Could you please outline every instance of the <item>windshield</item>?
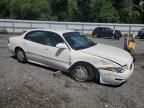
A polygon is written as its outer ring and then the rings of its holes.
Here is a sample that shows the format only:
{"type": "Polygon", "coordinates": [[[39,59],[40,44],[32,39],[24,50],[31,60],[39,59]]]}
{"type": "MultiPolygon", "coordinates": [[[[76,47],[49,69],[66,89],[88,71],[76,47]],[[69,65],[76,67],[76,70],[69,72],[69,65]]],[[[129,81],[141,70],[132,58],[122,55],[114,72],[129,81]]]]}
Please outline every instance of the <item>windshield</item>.
{"type": "Polygon", "coordinates": [[[67,32],[69,33],[64,33],[63,35],[65,39],[72,48],[76,50],[84,49],[92,46],[96,45],[94,42],[83,35],[79,35],[81,34],[78,32],[67,32]]]}

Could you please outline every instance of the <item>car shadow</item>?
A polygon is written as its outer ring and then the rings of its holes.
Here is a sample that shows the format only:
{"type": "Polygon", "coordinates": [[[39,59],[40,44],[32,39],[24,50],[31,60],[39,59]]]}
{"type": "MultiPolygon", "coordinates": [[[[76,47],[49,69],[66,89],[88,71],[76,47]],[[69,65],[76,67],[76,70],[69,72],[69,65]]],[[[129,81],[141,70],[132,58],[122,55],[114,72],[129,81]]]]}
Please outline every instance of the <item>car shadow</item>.
{"type": "MultiPolygon", "coordinates": [[[[96,84],[108,87],[115,88],[121,87],[125,82],[121,83],[123,84],[117,85],[103,84],[102,85],[99,81],[95,80],[92,80],[84,82],[87,83],[96,83],[96,84]]],[[[41,65],[29,62],[28,63],[28,64],[38,67],[52,71],[53,71],[53,74],[58,71],[60,70],[57,69],[53,69],[55,68],[48,67],[41,65]]],[[[70,74],[71,73],[61,71],[62,75],[64,75],[70,78],[72,78],[70,74]]],[[[11,56],[11,58],[16,59],[16,56],[11,56]]],[[[54,74],[54,76],[55,76],[55,75],[54,74]]],[[[57,76],[57,75],[56,74],[56,76],[57,76]]]]}
{"type": "Polygon", "coordinates": [[[126,81],[118,85],[113,85],[103,84],[99,84],[101,85],[112,88],[118,88],[122,86],[122,85],[126,83],[126,81]]]}

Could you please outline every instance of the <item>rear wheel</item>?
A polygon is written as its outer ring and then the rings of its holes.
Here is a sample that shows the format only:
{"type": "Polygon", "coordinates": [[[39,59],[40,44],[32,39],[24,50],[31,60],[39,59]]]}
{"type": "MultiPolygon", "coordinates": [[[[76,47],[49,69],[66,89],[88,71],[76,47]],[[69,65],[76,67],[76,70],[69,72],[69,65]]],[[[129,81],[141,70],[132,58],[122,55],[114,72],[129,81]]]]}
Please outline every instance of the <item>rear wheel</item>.
{"type": "Polygon", "coordinates": [[[72,78],[76,80],[76,81],[80,81],[81,82],[94,79],[95,75],[95,73],[93,72],[95,72],[93,68],[91,68],[93,67],[88,64],[80,63],[76,65],[75,65],[72,70],[71,72],[72,78]]]}
{"type": "Polygon", "coordinates": [[[27,62],[27,59],[25,53],[21,48],[17,48],[16,51],[16,57],[18,61],[18,62],[25,63],[27,62]]]}

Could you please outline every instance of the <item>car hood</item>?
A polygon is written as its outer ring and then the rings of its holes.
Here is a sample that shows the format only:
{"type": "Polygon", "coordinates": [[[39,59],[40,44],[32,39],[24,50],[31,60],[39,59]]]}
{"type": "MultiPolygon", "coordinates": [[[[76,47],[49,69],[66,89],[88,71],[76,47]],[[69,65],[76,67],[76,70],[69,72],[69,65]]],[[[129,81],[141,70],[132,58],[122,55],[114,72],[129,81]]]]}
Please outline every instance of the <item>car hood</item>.
{"type": "Polygon", "coordinates": [[[102,44],[98,44],[92,47],[80,50],[80,52],[89,54],[95,56],[101,57],[105,59],[110,60],[119,64],[123,66],[124,65],[125,65],[130,62],[131,58],[132,59],[131,55],[127,52],[119,48],[107,45],[102,44]]]}

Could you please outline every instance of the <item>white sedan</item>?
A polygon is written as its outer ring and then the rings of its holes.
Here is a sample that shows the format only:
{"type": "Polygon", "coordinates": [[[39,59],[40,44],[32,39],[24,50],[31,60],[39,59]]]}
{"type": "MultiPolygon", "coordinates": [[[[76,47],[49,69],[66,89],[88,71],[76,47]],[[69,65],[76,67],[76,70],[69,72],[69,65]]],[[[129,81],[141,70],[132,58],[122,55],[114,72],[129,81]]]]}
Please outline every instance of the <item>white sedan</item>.
{"type": "Polygon", "coordinates": [[[55,68],[61,71],[69,72],[75,80],[79,81],[83,81],[95,79],[101,83],[106,84],[118,85],[124,82],[132,75],[134,67],[133,60],[132,56],[127,52],[119,48],[113,47],[111,46],[98,43],[95,43],[91,40],[82,35],[81,36],[79,32],[63,30],[57,30],[39,29],[36,29],[25,32],[24,34],[14,37],[10,37],[8,41],[8,46],[11,52],[15,54],[19,62],[24,63],[28,61],[28,62],[32,62],[38,64],[50,67],[55,68]]]}

